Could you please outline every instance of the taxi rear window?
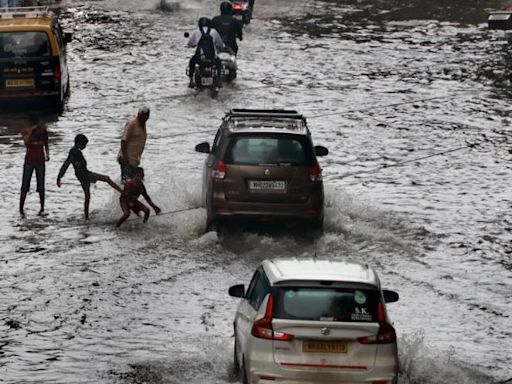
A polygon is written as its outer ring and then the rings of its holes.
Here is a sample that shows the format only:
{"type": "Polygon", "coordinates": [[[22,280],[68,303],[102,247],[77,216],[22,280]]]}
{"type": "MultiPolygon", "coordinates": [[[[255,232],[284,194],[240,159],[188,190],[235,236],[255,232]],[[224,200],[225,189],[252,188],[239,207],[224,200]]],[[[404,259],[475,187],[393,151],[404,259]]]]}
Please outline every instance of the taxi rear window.
{"type": "Polygon", "coordinates": [[[25,31],[21,32],[0,32],[0,59],[38,57],[46,57],[51,55],[50,44],[48,39],[48,35],[44,32],[36,32],[25,31]]]}
{"type": "Polygon", "coordinates": [[[277,301],[274,313],[274,318],[285,319],[300,320],[323,321],[346,322],[378,322],[378,312],[379,292],[375,290],[336,288],[325,288],[307,287],[291,288],[279,288],[277,294],[277,301]]]}

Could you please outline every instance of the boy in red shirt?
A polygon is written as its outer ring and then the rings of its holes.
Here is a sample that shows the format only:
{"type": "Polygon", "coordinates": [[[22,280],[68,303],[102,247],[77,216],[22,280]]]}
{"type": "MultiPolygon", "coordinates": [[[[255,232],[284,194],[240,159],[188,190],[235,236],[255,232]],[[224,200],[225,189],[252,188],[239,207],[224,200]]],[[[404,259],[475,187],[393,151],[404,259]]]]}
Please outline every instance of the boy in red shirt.
{"type": "Polygon", "coordinates": [[[41,124],[37,115],[31,115],[29,118],[30,126],[22,130],[22,135],[26,149],[26,154],[24,163],[19,210],[21,215],[24,216],[24,206],[27,195],[30,189],[31,180],[34,170],[36,171],[37,189],[40,200],[40,208],[39,215],[45,215],[44,207],[45,203],[45,161],[49,161],[48,133],[45,126],[41,124]]]}
{"type": "Polygon", "coordinates": [[[134,176],[125,183],[123,191],[120,198],[120,204],[123,211],[123,216],[118,221],[116,225],[118,227],[122,225],[127,220],[130,215],[130,210],[137,214],[142,210],[144,213],[144,218],[143,222],[147,223],[150,213],[149,208],[139,201],[138,198],[141,194],[147,202],[154,210],[156,214],[160,214],[161,209],[153,203],[147,192],[145,187],[142,181],[144,177],[144,172],[142,168],[139,167],[134,170],[134,176]]]}

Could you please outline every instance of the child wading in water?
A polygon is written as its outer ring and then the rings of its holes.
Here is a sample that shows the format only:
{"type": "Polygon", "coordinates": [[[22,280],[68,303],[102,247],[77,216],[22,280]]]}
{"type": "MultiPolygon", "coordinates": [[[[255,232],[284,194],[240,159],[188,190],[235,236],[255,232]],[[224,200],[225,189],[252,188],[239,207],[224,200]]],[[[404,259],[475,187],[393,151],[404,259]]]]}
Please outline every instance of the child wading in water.
{"type": "Polygon", "coordinates": [[[61,180],[71,163],[74,168],[76,177],[80,182],[85,195],[84,209],[85,219],[89,219],[90,188],[90,184],[99,181],[105,182],[121,193],[122,189],[107,176],[89,171],[87,168],[87,163],[81,151],[87,146],[88,140],[86,136],[82,134],[78,134],[75,138],[75,146],[72,147],[67,158],[60,169],[57,179],[57,186],[61,188],[61,180]]]}
{"type": "Polygon", "coordinates": [[[139,167],[134,170],[134,176],[125,183],[120,199],[120,204],[123,211],[123,216],[118,221],[116,225],[118,227],[122,225],[127,220],[130,215],[130,210],[137,214],[142,210],[144,213],[144,218],[143,222],[147,223],[151,210],[138,200],[138,198],[141,194],[147,202],[154,210],[156,214],[160,214],[161,209],[153,203],[147,192],[145,187],[142,181],[144,177],[144,172],[142,168],[139,167]]]}

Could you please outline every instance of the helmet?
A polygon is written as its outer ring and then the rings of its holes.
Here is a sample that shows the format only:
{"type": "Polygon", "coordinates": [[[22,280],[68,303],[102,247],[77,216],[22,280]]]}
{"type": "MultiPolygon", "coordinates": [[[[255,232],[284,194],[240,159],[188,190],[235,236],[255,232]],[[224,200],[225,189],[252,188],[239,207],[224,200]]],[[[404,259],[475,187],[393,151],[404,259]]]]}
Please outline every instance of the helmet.
{"type": "Polygon", "coordinates": [[[220,10],[222,15],[230,15],[232,12],[232,6],[231,2],[227,1],[223,1],[220,6],[220,10]]]}
{"type": "Polygon", "coordinates": [[[203,27],[210,27],[211,23],[211,20],[209,18],[205,17],[201,17],[198,22],[198,25],[200,29],[203,27]]]}

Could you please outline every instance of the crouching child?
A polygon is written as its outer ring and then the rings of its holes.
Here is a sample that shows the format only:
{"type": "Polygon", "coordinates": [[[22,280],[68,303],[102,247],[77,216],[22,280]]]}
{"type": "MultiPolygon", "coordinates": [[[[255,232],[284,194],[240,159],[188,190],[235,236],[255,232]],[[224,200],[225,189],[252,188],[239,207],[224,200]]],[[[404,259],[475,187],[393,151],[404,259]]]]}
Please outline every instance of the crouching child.
{"type": "Polygon", "coordinates": [[[156,214],[160,214],[161,209],[153,203],[146,190],[145,186],[142,181],[144,177],[144,172],[142,168],[139,167],[134,170],[134,176],[125,183],[123,191],[120,198],[120,204],[123,211],[123,215],[117,222],[116,226],[119,227],[129,218],[131,210],[132,211],[137,214],[142,211],[144,214],[143,222],[146,223],[150,215],[150,209],[137,199],[141,194],[147,202],[154,210],[156,214]]]}

